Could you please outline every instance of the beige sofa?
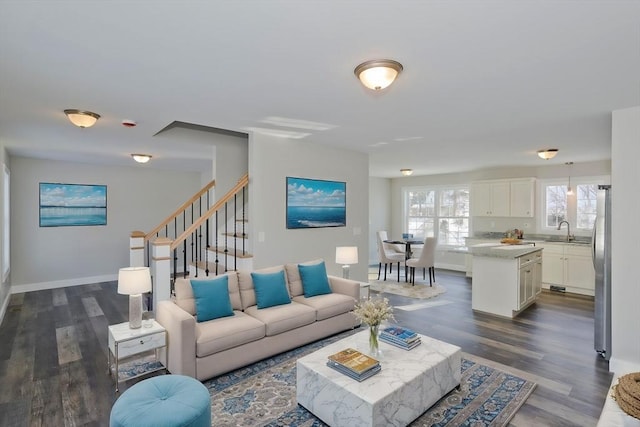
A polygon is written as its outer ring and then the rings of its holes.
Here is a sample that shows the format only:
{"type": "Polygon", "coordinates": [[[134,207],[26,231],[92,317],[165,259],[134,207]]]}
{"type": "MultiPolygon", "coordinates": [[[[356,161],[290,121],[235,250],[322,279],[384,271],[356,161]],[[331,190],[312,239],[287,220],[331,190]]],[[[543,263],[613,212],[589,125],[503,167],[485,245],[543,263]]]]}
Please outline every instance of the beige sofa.
{"type": "Polygon", "coordinates": [[[175,285],[175,297],[170,301],[162,301],[157,305],[156,320],[167,329],[168,346],[161,356],[170,373],[188,375],[202,381],[257,361],[357,326],[359,322],[352,313],[353,307],[359,298],[360,286],[358,282],[328,275],[332,293],[305,298],[297,263],[265,269],[255,271],[262,273],[270,273],[284,270],[291,303],[258,310],[251,272],[227,272],[230,301],[235,315],[198,323],[195,316],[195,301],[189,279],[177,279],[175,285]]]}

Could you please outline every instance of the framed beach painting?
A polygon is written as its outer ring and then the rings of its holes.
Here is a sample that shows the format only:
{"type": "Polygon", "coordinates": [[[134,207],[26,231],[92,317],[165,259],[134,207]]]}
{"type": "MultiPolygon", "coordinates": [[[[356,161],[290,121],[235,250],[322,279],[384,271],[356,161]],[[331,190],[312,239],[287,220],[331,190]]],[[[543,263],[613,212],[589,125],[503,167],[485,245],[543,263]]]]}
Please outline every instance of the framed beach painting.
{"type": "Polygon", "coordinates": [[[39,183],[39,227],[84,226],[107,225],[107,185],[92,185],[49,183],[39,183]]]}
{"type": "Polygon", "coordinates": [[[330,227],[346,227],[346,182],[333,181],[291,177],[286,177],[287,191],[286,221],[288,229],[296,229],[330,227]]]}

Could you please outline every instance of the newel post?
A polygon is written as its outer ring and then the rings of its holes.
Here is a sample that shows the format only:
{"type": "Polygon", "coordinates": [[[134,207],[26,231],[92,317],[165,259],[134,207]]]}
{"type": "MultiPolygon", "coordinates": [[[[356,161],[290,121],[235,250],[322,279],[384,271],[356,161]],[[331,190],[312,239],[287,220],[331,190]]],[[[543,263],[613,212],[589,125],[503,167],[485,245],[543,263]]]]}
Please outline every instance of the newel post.
{"type": "Polygon", "coordinates": [[[153,280],[153,308],[155,310],[159,301],[169,300],[171,296],[171,285],[170,281],[171,277],[170,268],[171,259],[170,252],[170,247],[172,240],[165,237],[157,237],[152,244],[152,250],[151,269],[153,280]]]}
{"type": "Polygon", "coordinates": [[[144,256],[145,242],[144,244],[145,233],[141,231],[132,231],[130,235],[130,267],[141,267],[145,266],[144,261],[144,256]]]}

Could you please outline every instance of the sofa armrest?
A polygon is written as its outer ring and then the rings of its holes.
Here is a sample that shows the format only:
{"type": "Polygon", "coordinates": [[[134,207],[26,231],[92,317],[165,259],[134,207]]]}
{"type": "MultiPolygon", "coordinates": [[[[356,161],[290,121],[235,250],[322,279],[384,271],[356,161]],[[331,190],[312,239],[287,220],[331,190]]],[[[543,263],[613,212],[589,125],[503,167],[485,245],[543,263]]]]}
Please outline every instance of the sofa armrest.
{"type": "Polygon", "coordinates": [[[328,275],[330,285],[333,292],[335,292],[353,297],[356,301],[360,301],[360,282],[348,279],[341,278],[336,276],[328,275]]]}
{"type": "Polygon", "coordinates": [[[195,318],[179,307],[172,301],[160,301],[157,306],[156,315],[156,320],[166,329],[167,335],[167,348],[165,354],[165,367],[173,374],[181,374],[196,378],[196,348],[195,325],[195,318]]]}

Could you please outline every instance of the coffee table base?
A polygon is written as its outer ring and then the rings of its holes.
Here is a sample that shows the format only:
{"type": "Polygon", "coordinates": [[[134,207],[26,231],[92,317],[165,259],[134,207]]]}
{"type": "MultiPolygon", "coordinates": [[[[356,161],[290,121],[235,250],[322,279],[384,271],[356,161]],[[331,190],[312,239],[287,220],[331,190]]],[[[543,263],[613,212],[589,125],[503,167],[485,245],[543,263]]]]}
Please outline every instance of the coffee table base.
{"type": "Polygon", "coordinates": [[[383,371],[360,383],[326,366],[327,356],[349,347],[355,348],[363,352],[368,344],[368,331],[364,331],[334,343],[302,358],[297,361],[297,402],[323,421],[333,427],[380,426],[406,426],[418,417],[450,391],[459,386],[461,375],[461,351],[459,347],[421,335],[422,344],[410,351],[405,350],[380,342],[384,357],[381,361],[383,371]]]}

